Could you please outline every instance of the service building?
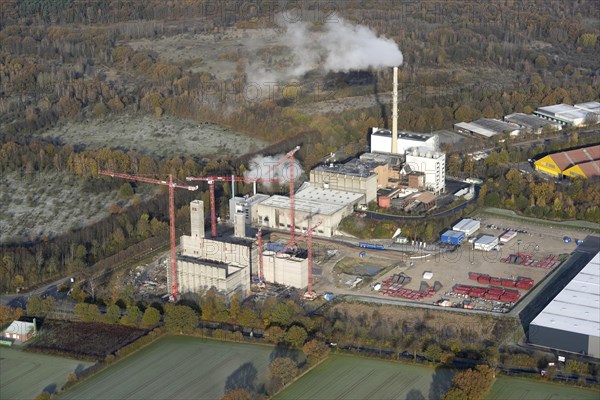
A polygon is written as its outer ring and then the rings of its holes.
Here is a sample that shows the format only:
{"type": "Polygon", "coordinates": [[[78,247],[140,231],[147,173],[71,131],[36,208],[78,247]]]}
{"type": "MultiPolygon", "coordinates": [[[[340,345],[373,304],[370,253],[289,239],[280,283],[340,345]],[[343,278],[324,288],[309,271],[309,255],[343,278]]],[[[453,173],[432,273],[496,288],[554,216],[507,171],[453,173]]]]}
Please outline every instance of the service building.
{"type": "Polygon", "coordinates": [[[445,191],[446,165],[446,155],[443,153],[421,148],[417,148],[406,153],[406,165],[410,166],[410,170],[425,173],[425,189],[434,193],[439,194],[445,191]]]}
{"type": "Polygon", "coordinates": [[[532,113],[539,117],[567,126],[574,126],[576,127],[585,125],[587,120],[596,114],[588,112],[584,109],[569,105],[564,103],[549,106],[541,107],[532,113]]]}
{"type": "Polygon", "coordinates": [[[371,141],[371,152],[378,153],[403,155],[404,154],[411,149],[419,147],[427,149],[431,151],[437,151],[439,147],[439,137],[436,135],[426,135],[417,133],[405,132],[397,132],[397,152],[392,152],[392,141],[393,135],[392,130],[376,128],[372,128],[370,137],[371,141]]]}
{"type": "Polygon", "coordinates": [[[452,227],[453,231],[464,232],[467,237],[471,236],[480,229],[480,221],[471,219],[464,219],[452,227]]]}
{"type": "Polygon", "coordinates": [[[498,237],[493,236],[489,235],[483,235],[476,240],[475,239],[474,245],[474,249],[477,250],[486,251],[490,251],[492,250],[498,245],[499,241],[498,237]]]}
{"type": "Polygon", "coordinates": [[[319,166],[310,171],[310,183],[316,187],[320,187],[342,191],[358,193],[365,195],[365,203],[377,200],[378,174],[373,170],[379,166],[379,164],[362,162],[358,159],[354,159],[347,163],[343,164],[332,164],[319,166]]]}
{"type": "MultiPolygon", "coordinates": [[[[307,231],[310,219],[312,225],[322,220],[321,224],[314,232],[314,236],[330,237],[334,235],[341,220],[348,215],[352,214],[356,205],[365,203],[365,194],[317,187],[305,184],[295,195],[294,209],[296,230],[301,233],[307,231]]],[[[290,198],[286,196],[275,195],[257,205],[258,219],[258,225],[283,230],[289,230],[291,222],[290,213],[290,198]]]]}

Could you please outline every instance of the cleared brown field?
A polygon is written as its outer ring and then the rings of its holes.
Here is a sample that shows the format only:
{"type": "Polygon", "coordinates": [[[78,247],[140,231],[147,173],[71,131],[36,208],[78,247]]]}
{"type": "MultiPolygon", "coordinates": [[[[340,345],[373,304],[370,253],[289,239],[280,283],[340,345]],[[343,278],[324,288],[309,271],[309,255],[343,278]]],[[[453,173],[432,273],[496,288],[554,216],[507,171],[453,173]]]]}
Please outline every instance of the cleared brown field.
{"type": "Polygon", "coordinates": [[[32,351],[47,353],[85,359],[99,360],[141,337],[146,334],[147,330],[118,325],[112,325],[97,323],[90,323],[59,321],[45,321],[40,334],[28,348],[32,351]]]}

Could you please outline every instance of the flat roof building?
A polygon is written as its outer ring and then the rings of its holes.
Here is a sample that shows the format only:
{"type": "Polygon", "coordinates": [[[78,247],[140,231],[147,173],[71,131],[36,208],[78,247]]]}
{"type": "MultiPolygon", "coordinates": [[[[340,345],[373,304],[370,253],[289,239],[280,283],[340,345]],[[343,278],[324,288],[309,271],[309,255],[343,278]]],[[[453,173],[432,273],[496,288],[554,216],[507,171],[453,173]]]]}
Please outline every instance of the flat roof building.
{"type": "Polygon", "coordinates": [[[600,115],[600,102],[592,101],[590,102],[581,103],[573,105],[575,108],[588,112],[600,115]]]}
{"type": "MultiPolygon", "coordinates": [[[[228,238],[224,240],[214,240],[205,238],[204,221],[204,203],[200,200],[195,200],[190,203],[191,234],[180,237],[181,255],[177,257],[177,280],[180,293],[190,292],[195,293],[213,288],[228,296],[236,292],[241,293],[243,298],[250,293],[250,270],[257,261],[257,254],[252,240],[241,238],[228,238]]],[[[172,284],[168,273],[168,287],[172,284]]]]}
{"type": "Polygon", "coordinates": [[[488,138],[501,134],[508,133],[512,136],[518,135],[520,131],[519,125],[502,121],[495,119],[482,118],[471,122],[461,122],[454,125],[455,130],[461,133],[476,134],[488,138]]]}
{"type": "Polygon", "coordinates": [[[476,250],[487,251],[491,251],[494,247],[498,245],[499,241],[498,237],[493,236],[489,235],[483,235],[477,239],[474,243],[474,249],[476,250]]]}
{"type": "Polygon", "coordinates": [[[412,171],[421,172],[425,174],[425,178],[424,182],[425,186],[425,190],[430,191],[436,194],[439,194],[445,191],[446,177],[446,155],[443,153],[434,151],[424,148],[415,148],[406,153],[406,165],[408,165],[412,171]]]}
{"type": "MultiPolygon", "coordinates": [[[[305,232],[308,228],[308,220],[312,219],[312,225],[321,220],[323,223],[314,231],[314,236],[321,236],[330,237],[334,235],[337,228],[342,219],[353,212],[356,205],[365,203],[365,194],[316,187],[305,183],[296,194],[294,206],[295,214],[295,227],[300,232],[305,232]]],[[[291,225],[290,210],[290,198],[286,196],[275,195],[262,202],[257,204],[258,224],[262,226],[287,230],[291,225]]]]}
{"type": "Polygon", "coordinates": [[[537,134],[541,134],[544,128],[548,129],[557,130],[562,130],[562,125],[558,123],[544,119],[534,115],[530,115],[522,113],[514,113],[508,115],[504,117],[504,121],[518,125],[521,128],[525,131],[537,134]]]}
{"type": "Polygon", "coordinates": [[[471,219],[463,219],[451,228],[455,231],[461,232],[465,233],[466,236],[469,236],[473,235],[476,231],[480,229],[480,221],[471,219]]]}
{"type": "Polygon", "coordinates": [[[235,197],[229,200],[230,214],[230,221],[234,223],[235,214],[240,213],[244,214],[245,224],[250,225],[256,221],[256,209],[255,205],[269,198],[269,195],[258,193],[252,196],[239,197],[235,197]]]}
{"type": "Polygon", "coordinates": [[[448,230],[442,234],[440,238],[440,241],[444,243],[455,245],[460,245],[463,241],[465,239],[465,235],[464,232],[461,232],[452,230],[448,230]]]}
{"type": "Polygon", "coordinates": [[[530,343],[569,352],[588,355],[600,359],[600,252],[595,255],[552,301],[540,312],[530,324],[528,337],[530,343]]]}
{"type": "MultiPolygon", "coordinates": [[[[430,135],[408,132],[398,132],[398,144],[396,153],[401,155],[405,153],[409,150],[417,147],[426,148],[432,151],[438,150],[439,146],[439,139],[437,135],[430,135]]],[[[392,154],[392,130],[384,129],[374,127],[371,131],[371,152],[388,154],[392,154]]]]}
{"type": "MultiPolygon", "coordinates": [[[[584,109],[566,104],[563,103],[549,106],[540,107],[532,113],[542,118],[559,123],[562,125],[581,126],[586,124],[586,119],[588,119],[589,112],[584,109]]],[[[588,103],[580,103],[583,105],[588,103]]],[[[591,115],[595,115],[592,111],[591,115]]]]}
{"type": "Polygon", "coordinates": [[[353,159],[343,164],[337,164],[321,165],[310,171],[310,183],[316,187],[320,187],[349,192],[364,194],[366,203],[376,200],[377,196],[378,180],[378,174],[374,171],[380,167],[390,168],[384,163],[379,163],[372,161],[362,161],[357,159],[353,159]]]}

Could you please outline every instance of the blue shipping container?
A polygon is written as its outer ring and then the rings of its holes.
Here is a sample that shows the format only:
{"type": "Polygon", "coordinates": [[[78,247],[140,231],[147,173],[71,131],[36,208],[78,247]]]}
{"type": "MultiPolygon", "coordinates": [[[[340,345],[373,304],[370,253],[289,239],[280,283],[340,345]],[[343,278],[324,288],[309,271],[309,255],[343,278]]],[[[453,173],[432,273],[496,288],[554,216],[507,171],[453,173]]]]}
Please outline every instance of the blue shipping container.
{"type": "Polygon", "coordinates": [[[448,230],[442,234],[440,240],[444,243],[455,245],[460,245],[465,238],[465,236],[464,232],[460,232],[452,230],[448,230]]]}
{"type": "Polygon", "coordinates": [[[359,247],[364,248],[371,249],[384,250],[384,246],[382,244],[378,244],[362,243],[363,242],[359,243],[359,247]]]}

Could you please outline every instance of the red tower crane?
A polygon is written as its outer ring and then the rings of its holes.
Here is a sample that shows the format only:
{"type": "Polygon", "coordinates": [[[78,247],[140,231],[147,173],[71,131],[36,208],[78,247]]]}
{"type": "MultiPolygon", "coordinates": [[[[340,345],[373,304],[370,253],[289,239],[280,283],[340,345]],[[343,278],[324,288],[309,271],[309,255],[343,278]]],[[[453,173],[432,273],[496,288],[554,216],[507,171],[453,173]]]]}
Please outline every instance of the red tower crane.
{"type": "Polygon", "coordinates": [[[171,293],[175,301],[179,297],[178,288],[177,270],[176,259],[175,221],[174,190],[176,188],[180,188],[194,191],[198,189],[198,186],[190,186],[180,185],[174,182],[171,174],[168,181],[154,179],[126,174],[100,170],[98,173],[102,175],[143,182],[162,185],[169,187],[169,210],[170,232],[171,270],[171,293]]]}
{"type": "MultiPolygon", "coordinates": [[[[307,237],[308,239],[308,289],[305,298],[310,299],[315,299],[314,295],[312,291],[312,232],[323,223],[320,220],[318,223],[311,227],[309,222],[307,230],[308,231],[297,238],[291,241],[282,249],[275,254],[278,255],[284,252],[296,244],[297,240],[307,237]]],[[[259,255],[260,258],[260,252],[259,255]]]]}
{"type": "Polygon", "coordinates": [[[294,242],[295,230],[295,222],[294,199],[294,178],[295,180],[294,171],[294,155],[300,148],[300,146],[296,146],[294,149],[287,153],[276,163],[268,169],[267,177],[273,170],[273,169],[280,165],[284,162],[289,158],[290,162],[289,180],[290,202],[290,242],[294,242]]]}
{"type": "Polygon", "coordinates": [[[214,187],[215,182],[243,182],[247,183],[254,182],[279,182],[279,179],[273,179],[251,178],[228,176],[230,177],[212,176],[206,177],[186,177],[186,181],[204,181],[208,182],[209,188],[210,199],[211,217],[211,236],[214,240],[217,236],[216,219],[215,190],[214,187]]]}

